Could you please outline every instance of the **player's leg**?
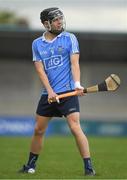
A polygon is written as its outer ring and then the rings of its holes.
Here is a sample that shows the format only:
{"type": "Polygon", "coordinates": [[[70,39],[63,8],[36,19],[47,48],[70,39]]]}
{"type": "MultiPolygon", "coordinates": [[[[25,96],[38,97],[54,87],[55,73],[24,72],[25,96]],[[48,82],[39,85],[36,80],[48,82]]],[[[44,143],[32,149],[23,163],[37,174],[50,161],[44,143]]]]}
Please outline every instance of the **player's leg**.
{"type": "Polygon", "coordinates": [[[81,155],[81,156],[83,159],[85,171],[86,176],[87,175],[95,175],[95,171],[93,169],[90,156],[89,145],[88,140],[86,136],[82,130],[80,124],[80,116],[79,112],[75,112],[73,113],[72,113],[66,116],[67,117],[67,121],[71,131],[75,138],[77,146],[81,155]]]}
{"type": "Polygon", "coordinates": [[[79,118],[79,112],[75,112],[70,114],[67,116],[67,121],[71,131],[74,136],[79,149],[80,153],[83,158],[85,157],[87,157],[85,158],[90,157],[89,146],[87,138],[83,132],[80,125],[79,118]]]}
{"type": "Polygon", "coordinates": [[[32,138],[31,147],[30,149],[32,153],[37,154],[39,154],[42,148],[43,144],[44,134],[48,125],[49,120],[51,119],[50,117],[46,117],[38,115],[36,115],[36,122],[34,132],[34,134],[32,138]]]}
{"type": "Polygon", "coordinates": [[[44,136],[44,134],[46,130],[48,123],[48,122],[50,118],[49,117],[39,116],[41,115],[36,115],[36,122],[34,132],[32,139],[30,150],[29,157],[27,164],[23,166],[23,167],[20,172],[24,172],[33,173],[35,172],[36,162],[40,153],[40,152],[42,148],[44,136]]]}

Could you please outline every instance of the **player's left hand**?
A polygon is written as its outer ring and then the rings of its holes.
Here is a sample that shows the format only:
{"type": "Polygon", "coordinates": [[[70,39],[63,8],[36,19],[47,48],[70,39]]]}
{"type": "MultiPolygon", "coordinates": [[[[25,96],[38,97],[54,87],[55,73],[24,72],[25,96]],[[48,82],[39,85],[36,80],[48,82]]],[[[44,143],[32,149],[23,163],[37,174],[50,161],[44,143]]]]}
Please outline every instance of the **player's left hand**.
{"type": "Polygon", "coordinates": [[[76,81],[75,84],[75,89],[77,92],[79,96],[84,96],[86,94],[83,92],[84,88],[85,87],[81,86],[79,81],[76,81]]]}
{"type": "Polygon", "coordinates": [[[80,89],[76,88],[75,90],[77,91],[77,95],[80,96],[84,96],[85,94],[83,91],[83,89],[80,89]]]}

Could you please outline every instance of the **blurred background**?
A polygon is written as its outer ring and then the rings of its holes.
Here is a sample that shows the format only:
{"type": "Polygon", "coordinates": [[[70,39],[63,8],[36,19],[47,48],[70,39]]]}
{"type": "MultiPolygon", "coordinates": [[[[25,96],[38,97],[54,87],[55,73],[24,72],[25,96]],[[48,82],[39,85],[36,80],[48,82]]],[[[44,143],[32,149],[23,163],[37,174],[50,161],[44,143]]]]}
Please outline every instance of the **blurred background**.
{"type": "MultiPolygon", "coordinates": [[[[81,77],[81,81],[84,88],[101,82],[111,74],[118,74],[121,79],[121,87],[115,92],[108,92],[89,94],[84,97],[80,98],[81,110],[81,121],[84,131],[89,134],[104,135],[127,135],[126,129],[127,127],[127,51],[127,0],[121,0],[59,0],[61,1],[53,0],[26,0],[0,0],[0,135],[11,135],[15,134],[22,135],[22,134],[31,135],[33,130],[35,111],[42,89],[42,85],[35,71],[32,59],[31,42],[43,33],[44,29],[39,19],[40,13],[44,8],[53,7],[59,7],[64,12],[66,21],[66,30],[75,34],[79,40],[81,55],[80,54],[81,77]]],[[[51,122],[47,131],[47,134],[58,133],[68,134],[69,132],[67,125],[63,120],[56,119],[51,122]]]]}

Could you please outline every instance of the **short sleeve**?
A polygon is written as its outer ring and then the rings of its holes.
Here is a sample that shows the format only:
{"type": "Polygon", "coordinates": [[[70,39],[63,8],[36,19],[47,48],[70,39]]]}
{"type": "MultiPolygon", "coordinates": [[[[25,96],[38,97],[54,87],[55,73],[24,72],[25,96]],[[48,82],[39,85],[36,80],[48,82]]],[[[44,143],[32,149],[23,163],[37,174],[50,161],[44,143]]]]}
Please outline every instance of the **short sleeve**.
{"type": "Polygon", "coordinates": [[[33,61],[41,61],[41,57],[38,51],[37,46],[37,41],[33,41],[32,46],[32,51],[33,57],[33,61]]]}
{"type": "Polygon", "coordinates": [[[79,44],[77,39],[75,35],[74,34],[70,34],[71,47],[70,48],[70,54],[80,53],[79,52],[79,44]]]}

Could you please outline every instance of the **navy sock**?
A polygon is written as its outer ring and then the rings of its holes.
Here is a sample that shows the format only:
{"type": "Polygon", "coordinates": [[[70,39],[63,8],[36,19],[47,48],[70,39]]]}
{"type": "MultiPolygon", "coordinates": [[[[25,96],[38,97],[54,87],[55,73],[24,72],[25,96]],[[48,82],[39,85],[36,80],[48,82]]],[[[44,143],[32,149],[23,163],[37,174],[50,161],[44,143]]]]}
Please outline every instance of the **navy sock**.
{"type": "Polygon", "coordinates": [[[92,163],[90,158],[84,158],[83,160],[84,164],[84,168],[87,169],[92,170],[93,168],[92,167],[92,163]]]}
{"type": "Polygon", "coordinates": [[[30,168],[35,168],[35,164],[38,158],[38,154],[33,154],[35,153],[30,152],[29,157],[29,159],[27,165],[28,166],[32,167],[30,168]]]}

